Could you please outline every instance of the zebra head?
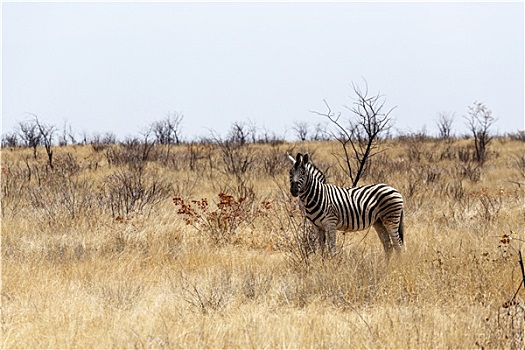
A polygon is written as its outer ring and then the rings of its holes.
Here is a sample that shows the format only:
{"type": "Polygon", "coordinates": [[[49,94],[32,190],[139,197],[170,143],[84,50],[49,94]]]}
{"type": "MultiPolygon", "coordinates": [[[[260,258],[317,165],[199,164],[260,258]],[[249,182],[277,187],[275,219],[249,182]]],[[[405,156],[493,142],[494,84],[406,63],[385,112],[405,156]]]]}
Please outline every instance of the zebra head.
{"type": "Polygon", "coordinates": [[[307,153],[305,154],[298,153],[295,159],[288,154],[288,157],[293,167],[290,170],[290,191],[293,197],[297,197],[301,190],[302,185],[307,177],[307,172],[306,165],[309,161],[309,157],[307,153]]]}

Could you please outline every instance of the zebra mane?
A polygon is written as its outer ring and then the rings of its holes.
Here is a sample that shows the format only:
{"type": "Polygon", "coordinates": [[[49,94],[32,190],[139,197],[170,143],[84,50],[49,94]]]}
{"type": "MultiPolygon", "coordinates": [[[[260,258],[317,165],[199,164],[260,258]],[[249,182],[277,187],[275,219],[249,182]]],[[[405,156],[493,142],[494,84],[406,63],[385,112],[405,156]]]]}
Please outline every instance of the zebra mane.
{"type": "Polygon", "coordinates": [[[307,162],[306,168],[313,177],[318,181],[324,184],[325,182],[326,184],[326,175],[316,166],[313,163],[309,162],[308,164],[307,162]]]}

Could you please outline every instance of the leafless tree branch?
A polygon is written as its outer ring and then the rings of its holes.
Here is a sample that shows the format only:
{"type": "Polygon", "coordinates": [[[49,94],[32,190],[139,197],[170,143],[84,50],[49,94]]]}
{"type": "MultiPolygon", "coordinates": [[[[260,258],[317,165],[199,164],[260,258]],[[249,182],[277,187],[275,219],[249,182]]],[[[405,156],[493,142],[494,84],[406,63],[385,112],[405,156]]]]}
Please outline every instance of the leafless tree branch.
{"type": "Polygon", "coordinates": [[[492,116],[492,112],[483,102],[474,102],[473,106],[469,106],[469,116],[464,118],[467,120],[467,125],[474,138],[475,154],[476,161],[482,164],[487,160],[487,147],[493,137],[490,134],[490,129],[497,119],[492,116]]]}
{"type": "Polygon", "coordinates": [[[331,135],[340,142],[344,155],[344,159],[338,159],[339,166],[347,172],[352,181],[352,185],[356,186],[365,173],[370,163],[372,157],[378,153],[378,148],[381,134],[389,130],[392,124],[390,116],[395,107],[388,110],[385,109],[386,100],[380,94],[369,96],[368,84],[365,79],[365,86],[364,91],[354,83],[352,83],[354,95],[352,106],[343,106],[352,113],[351,114],[348,127],[344,127],[340,121],[341,113],[334,114],[327,102],[323,100],[328,111],[324,113],[313,111],[311,112],[320,116],[325,117],[335,126],[336,132],[332,131],[331,135]]]}

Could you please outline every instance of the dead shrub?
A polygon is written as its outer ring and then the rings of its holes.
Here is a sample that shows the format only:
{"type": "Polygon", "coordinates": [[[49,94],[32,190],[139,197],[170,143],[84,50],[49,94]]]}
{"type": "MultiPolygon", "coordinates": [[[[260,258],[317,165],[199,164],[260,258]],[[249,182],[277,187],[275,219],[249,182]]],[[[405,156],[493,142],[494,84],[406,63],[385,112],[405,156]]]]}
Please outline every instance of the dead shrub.
{"type": "Polygon", "coordinates": [[[103,200],[110,210],[113,216],[126,216],[135,211],[141,212],[147,209],[150,210],[168,196],[171,191],[171,185],[167,182],[159,178],[155,172],[149,173],[144,166],[134,166],[122,170],[118,170],[105,178],[102,192],[103,200]]]}

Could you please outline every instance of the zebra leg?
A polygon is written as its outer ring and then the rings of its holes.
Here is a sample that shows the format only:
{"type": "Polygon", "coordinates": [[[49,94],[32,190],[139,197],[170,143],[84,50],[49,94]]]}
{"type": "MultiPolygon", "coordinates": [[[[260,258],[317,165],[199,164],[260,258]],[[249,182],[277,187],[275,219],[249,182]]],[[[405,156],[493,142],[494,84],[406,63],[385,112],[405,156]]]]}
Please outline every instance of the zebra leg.
{"type": "Polygon", "coordinates": [[[384,226],[386,229],[396,251],[400,252],[404,244],[402,234],[403,234],[402,223],[400,220],[392,219],[391,220],[387,220],[384,222],[384,226]]]}
{"type": "Polygon", "coordinates": [[[388,258],[389,258],[392,252],[393,248],[392,242],[389,234],[387,229],[384,224],[380,221],[378,221],[373,225],[383,245],[384,249],[385,252],[388,258]]]}
{"type": "Polygon", "coordinates": [[[331,225],[330,225],[327,230],[326,232],[327,238],[327,242],[330,254],[331,253],[336,253],[336,231],[335,226],[331,225]]]}
{"type": "Polygon", "coordinates": [[[321,253],[324,254],[324,250],[326,245],[326,230],[325,232],[324,228],[318,228],[318,227],[316,228],[317,234],[317,242],[319,246],[321,253]]]}
{"type": "Polygon", "coordinates": [[[319,228],[318,231],[319,243],[321,250],[323,257],[326,249],[330,255],[336,252],[336,231],[333,226],[329,226],[326,228],[319,228]]]}

